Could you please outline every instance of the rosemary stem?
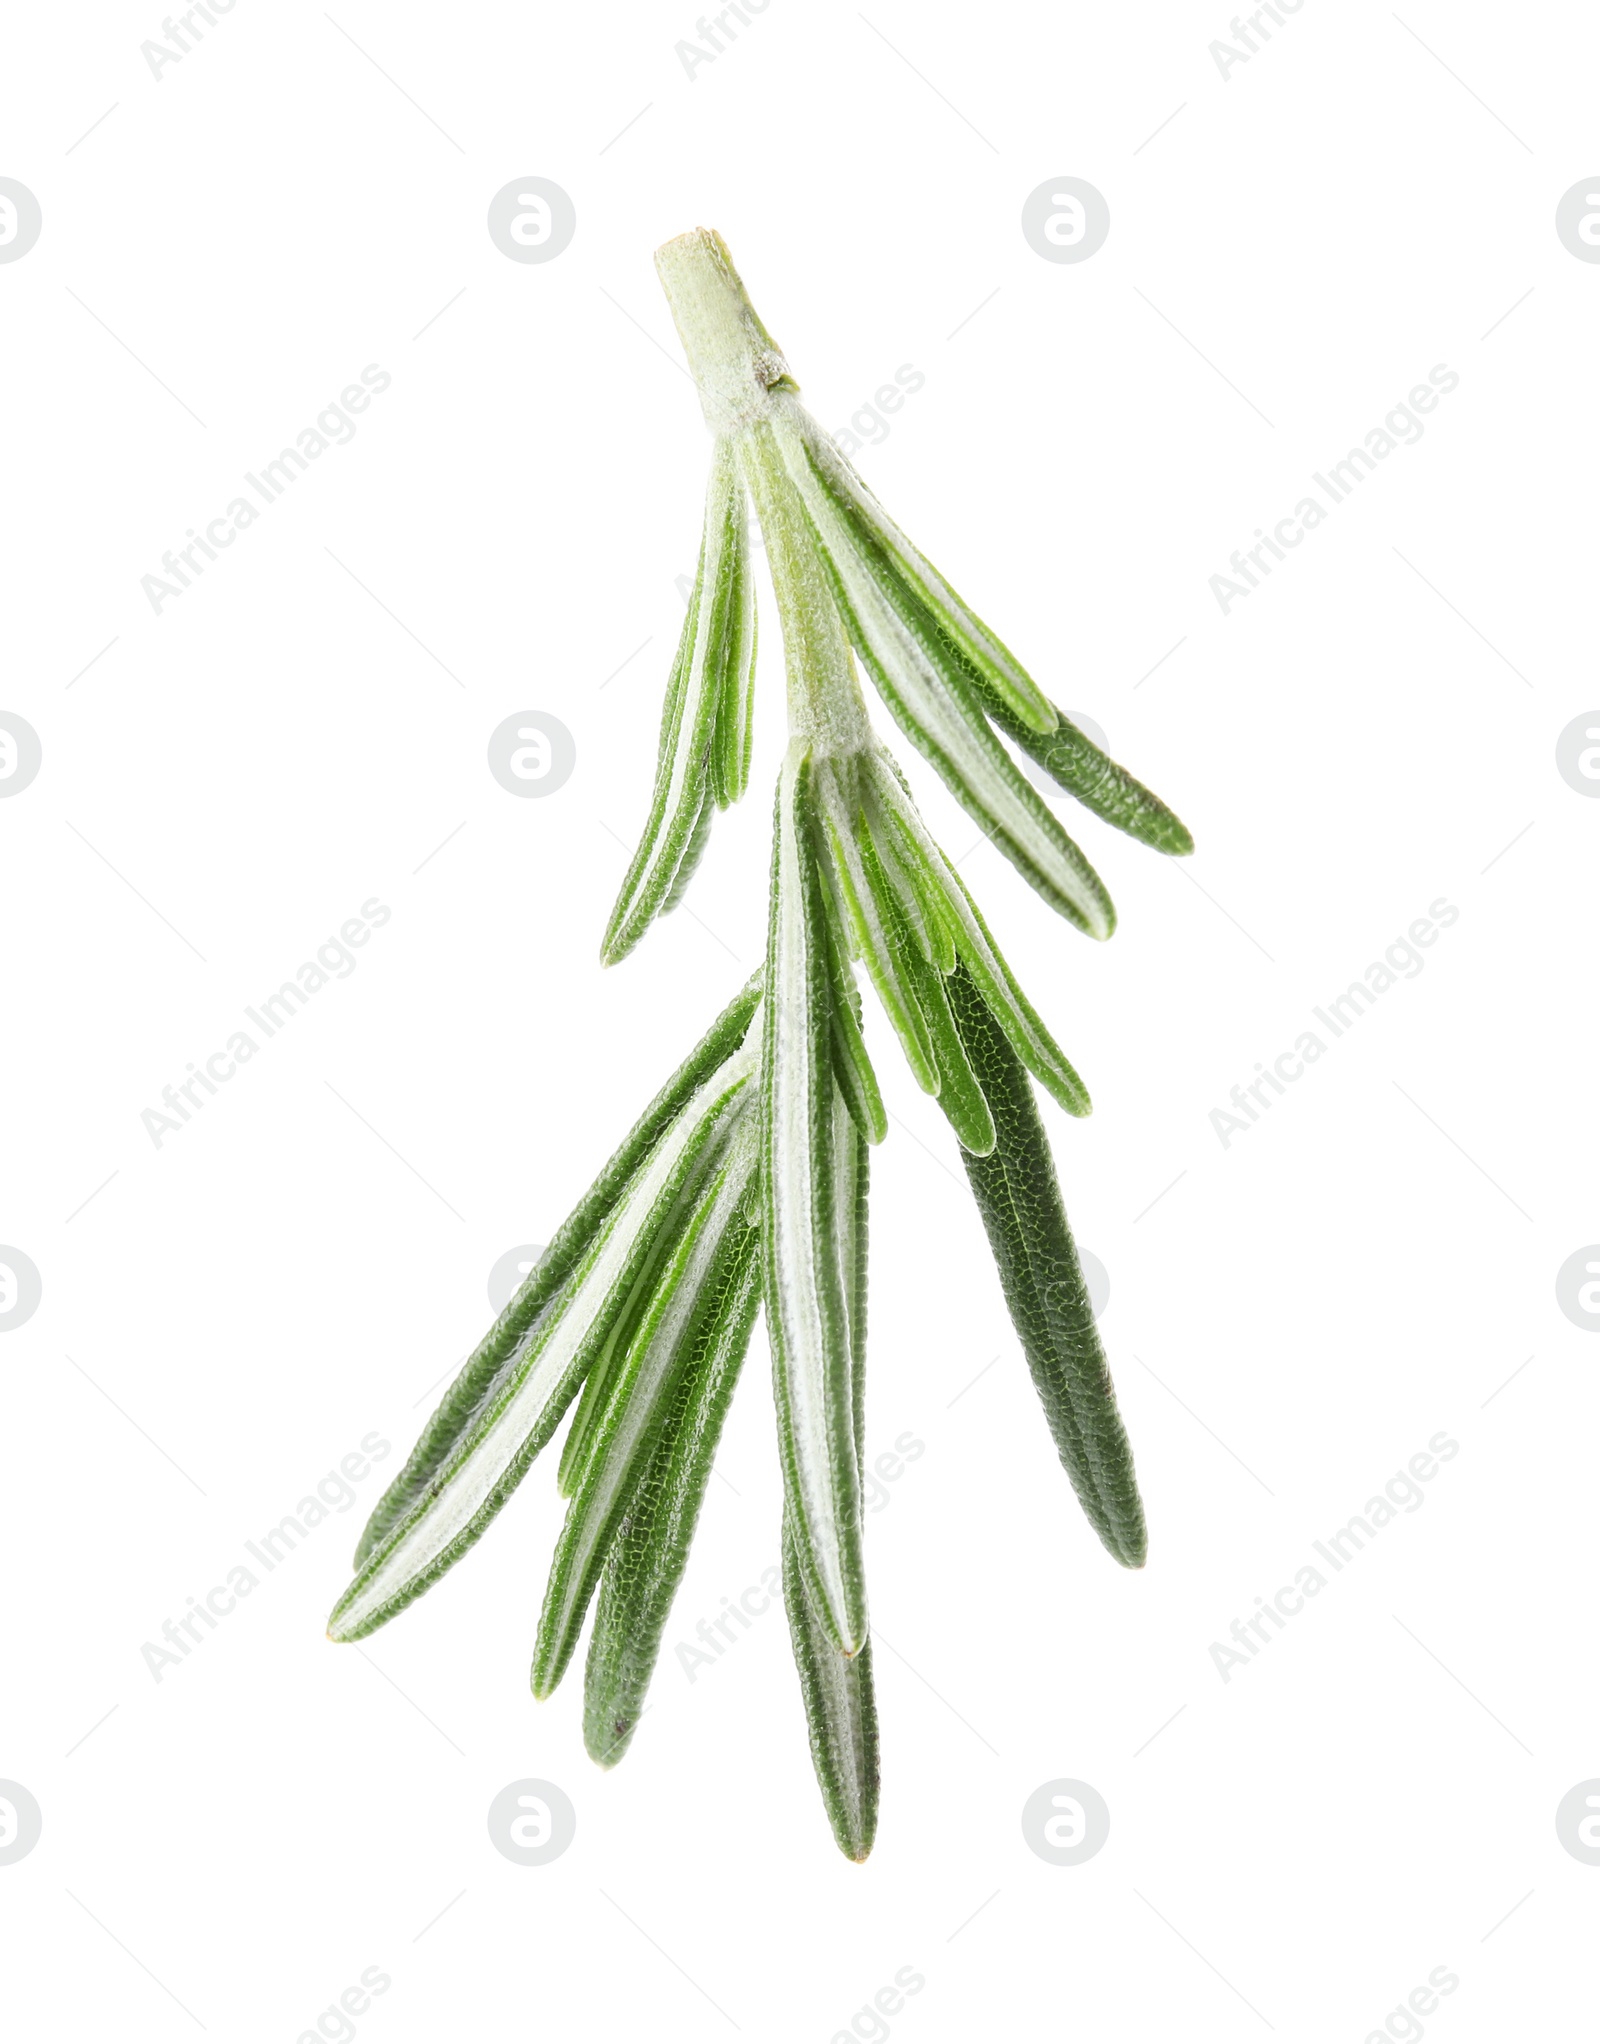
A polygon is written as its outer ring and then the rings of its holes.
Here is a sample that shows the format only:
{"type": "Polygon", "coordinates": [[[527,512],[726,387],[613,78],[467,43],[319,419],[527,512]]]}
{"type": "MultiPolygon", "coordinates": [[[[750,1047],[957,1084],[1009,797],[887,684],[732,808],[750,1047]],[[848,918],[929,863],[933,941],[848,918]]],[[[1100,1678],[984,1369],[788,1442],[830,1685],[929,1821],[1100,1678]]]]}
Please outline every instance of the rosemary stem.
{"type": "Polygon", "coordinates": [[[771,426],[772,390],[797,388],[781,353],[755,311],[719,235],[699,228],[657,250],[657,268],[699,393],[707,424],[715,437],[732,442],[762,530],[784,640],[790,735],[817,759],[864,748],[871,743],[870,723],[842,626],[807,513],[787,471],[771,426]]]}

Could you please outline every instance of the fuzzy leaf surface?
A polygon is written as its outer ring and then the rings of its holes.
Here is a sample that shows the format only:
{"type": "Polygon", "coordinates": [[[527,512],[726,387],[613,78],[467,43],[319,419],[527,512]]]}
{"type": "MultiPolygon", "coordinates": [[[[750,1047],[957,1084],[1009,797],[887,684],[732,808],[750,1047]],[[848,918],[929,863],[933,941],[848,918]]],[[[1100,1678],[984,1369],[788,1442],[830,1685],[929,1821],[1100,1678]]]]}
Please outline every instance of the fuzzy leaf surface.
{"type": "Polygon", "coordinates": [[[694,1352],[674,1391],[658,1445],[628,1507],[609,1553],[602,1579],[585,1675],[584,1737],[589,1755],[602,1766],[614,1765],[627,1749],[644,1707],[666,1620],[681,1581],[731,1397],[748,1350],[763,1285],[759,1230],[747,1227],[729,1269],[725,1289],[697,1338],[694,1352]]]}
{"type": "Polygon", "coordinates": [[[424,1591],[471,1547],[517,1485],[552,1432],[657,1249],[656,1237],[728,1109],[751,1080],[757,1063],[754,1047],[741,1045],[699,1088],[655,1143],[544,1316],[523,1337],[416,1505],[370,1553],[329,1619],[330,1638],[356,1639],[374,1630],[424,1591]]]}
{"type": "Polygon", "coordinates": [[[853,1427],[848,1292],[838,1253],[835,1121],[845,1111],[837,1099],[832,1067],[831,984],[821,880],[812,843],[807,759],[803,749],[791,744],[780,780],[776,807],[762,1062],[763,1106],[763,1188],[767,1321],[773,1357],[780,1451],[802,1565],[836,1646],[856,1653],[866,1636],[866,1599],[861,1543],[859,1476],[853,1427]]]}
{"type": "Polygon", "coordinates": [[[434,1476],[477,1413],[498,1375],[554,1300],[653,1145],[707,1077],[742,1043],[761,993],[758,972],[723,1011],[640,1116],[578,1205],[561,1225],[539,1261],[464,1364],[431,1417],[408,1460],[378,1502],[363,1531],[352,1563],[357,1569],[425,1494],[434,1476]]]}
{"type": "Polygon", "coordinates": [[[1107,1550],[1126,1567],[1142,1567],[1146,1554],[1146,1528],[1129,1445],[1059,1190],[1054,1164],[1025,1071],[970,975],[959,967],[949,982],[951,1009],[990,1105],[997,1133],[995,1148],[986,1158],[964,1152],[962,1158],[994,1255],[1006,1301],[1060,1457],[1085,1512],[1107,1550]]]}

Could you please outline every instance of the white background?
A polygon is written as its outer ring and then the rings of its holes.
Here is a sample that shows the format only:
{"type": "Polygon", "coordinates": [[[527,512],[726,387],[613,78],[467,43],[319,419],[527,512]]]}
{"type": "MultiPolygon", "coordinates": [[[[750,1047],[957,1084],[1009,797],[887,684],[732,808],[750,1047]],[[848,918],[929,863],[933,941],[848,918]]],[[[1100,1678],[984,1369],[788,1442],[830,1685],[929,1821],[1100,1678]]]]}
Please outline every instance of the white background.
{"type": "MultiPolygon", "coordinates": [[[[7,1670],[0,1771],[39,1799],[43,1840],[0,1877],[16,2035],[296,2040],[371,1966],[393,1983],[353,2024],[363,2043],[484,2035],[832,2040],[904,1966],[927,1983],[887,2023],[894,2043],[990,2036],[1364,2040],[1439,1966],[1460,1980],[1421,2026],[1442,2041],[1575,2033],[1600,1874],[1560,1848],[1555,1804],[1600,1769],[1592,1644],[1597,1342],[1557,1310],[1556,1268],[1593,1239],[1593,840],[1600,813],[1556,773],[1557,734],[1600,699],[1592,647],[1597,269],[1556,239],[1556,201],[1597,166],[1590,12],[1311,1],[1223,82],[1221,7],[852,9],[779,0],[689,80],[687,8],[239,4],[156,83],[140,53],[155,7],[24,9],[9,26],[0,169],[39,196],[44,235],[1,279],[7,657],[0,702],[41,734],[40,776],[0,810],[6,916],[4,1239],[39,1265],[42,1306],[0,1343],[7,1670]],[[782,692],[768,612],[752,797],[719,825],[688,905],[607,975],[595,951],[648,791],[660,692],[696,539],[707,443],[649,258],[693,223],[718,226],[824,425],[838,427],[905,363],[927,380],[859,465],[890,508],[1055,695],[1182,813],[1200,846],[1183,868],[1079,819],[1123,918],[1109,948],[1070,932],[987,847],[963,866],[1017,971],[1095,1093],[1092,1122],[1049,1118],[1074,1226],[1111,1275],[1104,1330],[1149,1505],[1150,1566],[1129,1577],[1098,1549],[1053,1455],[944,1125],[873,1014],[870,1038],[897,1123],[875,1160],[868,1444],[924,1443],[868,1524],[885,1780],[878,1850],[862,1869],[837,1854],[816,1796],[782,1616],[772,1611],[691,1684],[673,1651],[777,1559],[778,1487],[764,1344],[757,1335],[639,1737],[613,1774],[583,1756],[578,1679],[535,1707],[525,1673],[558,1507],[551,1451],[468,1562],[360,1651],[321,1638],[360,1520],[488,1312],[489,1265],[551,1232],[639,1106],[757,959],[782,692]],[[372,362],[393,385],[198,584],[154,614],[139,581],[372,362]],[[393,909],[358,961],[159,1149],[140,1116],[371,896],[393,909]],[[1207,582],[1441,362],[1460,387],[1250,598],[1222,614],[1207,582]],[[1425,961],[1227,1148],[1207,1119],[1441,896],[1460,911],[1425,961]],[[374,1429],[391,1461],[159,1683],[140,1653],[374,1429]],[[1442,1429],[1460,1452],[1327,1590],[1225,1684],[1209,1651],[1442,1429]],[[490,1798],[524,1775],[558,1782],[578,1809],[576,1844],[543,1869],[508,1864],[486,1834],[490,1798]],[[1083,1867],[1047,1866],[1023,1841],[1023,1801],[1057,1776],[1093,1783],[1112,1810],[1109,1845],[1083,1867]],[[506,261],[483,225],[494,192],[536,173],[572,194],[578,234],[548,265],[506,261]],[[514,800],[485,770],[488,732],[526,709],[567,724],[578,767],[548,800],[514,800]],[[1107,195],[1110,240],[1081,266],[1041,261],[1019,231],[1024,198],[1064,174],[1107,195]]],[[[917,763],[925,814],[954,855],[976,832],[917,763]]]]}

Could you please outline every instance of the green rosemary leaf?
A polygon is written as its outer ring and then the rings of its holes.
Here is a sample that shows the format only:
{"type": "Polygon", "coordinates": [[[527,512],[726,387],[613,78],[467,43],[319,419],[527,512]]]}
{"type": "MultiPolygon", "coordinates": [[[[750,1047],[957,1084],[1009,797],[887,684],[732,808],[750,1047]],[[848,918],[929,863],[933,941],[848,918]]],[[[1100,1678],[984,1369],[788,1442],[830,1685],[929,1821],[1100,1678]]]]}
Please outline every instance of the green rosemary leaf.
{"type": "Polygon", "coordinates": [[[864,1395],[868,1289],[867,1285],[869,1188],[870,1170],[869,1153],[864,1137],[845,1117],[834,1114],[835,1181],[836,1185],[835,1220],[841,1272],[848,1304],[852,1382],[852,1411],[858,1468],[864,1459],[864,1395]]]}
{"type": "Polygon", "coordinates": [[[968,1064],[945,1001],[944,976],[925,959],[915,943],[901,897],[887,877],[871,835],[863,829],[859,851],[890,943],[899,981],[916,1008],[928,1040],[939,1084],[936,1097],[964,1147],[983,1155],[994,1146],[994,1130],[984,1096],[968,1064]]]}
{"type": "Polygon", "coordinates": [[[718,1167],[721,1145],[729,1127],[726,1122],[717,1141],[707,1145],[693,1172],[687,1176],[679,1192],[675,1211],[666,1216],[657,1230],[651,1256],[641,1264],[629,1296],[614,1319],[606,1342],[596,1353],[588,1370],[558,1466],[557,1487],[561,1496],[570,1498],[579,1487],[615,1384],[641,1318],[649,1304],[663,1260],[668,1257],[679,1230],[699,1202],[706,1178],[718,1167]]]}
{"type": "Polygon", "coordinates": [[[682,901],[697,870],[708,844],[718,804],[713,788],[707,782],[696,820],[686,842],[680,862],[664,895],[657,913],[663,917],[673,912],[682,901]]]}
{"type": "Polygon", "coordinates": [[[922,617],[930,618],[982,676],[992,692],[1030,729],[1048,733],[1058,713],[1010,652],[965,603],[890,518],[833,440],[824,434],[796,398],[782,400],[778,415],[790,429],[781,436],[792,467],[800,457],[860,553],[872,561],[874,578],[911,628],[920,632],[922,617]]]}
{"type": "Polygon", "coordinates": [[[982,1156],[991,1153],[996,1140],[995,1127],[984,1092],[971,1065],[951,1015],[944,976],[923,965],[918,995],[933,1044],[940,1077],[939,1103],[966,1153],[982,1156]]]}
{"type": "Polygon", "coordinates": [[[801,1537],[786,1514],[783,1544],[783,1585],[793,1653],[799,1674],[814,1768],[835,1839],[846,1856],[859,1863],[868,1857],[875,1837],[879,1786],[878,1726],[872,1680],[870,1639],[853,1658],[840,1653],[815,1602],[800,1560],[801,1537]]]}
{"type": "Polygon", "coordinates": [[[719,1016],[645,1110],[577,1206],[559,1228],[540,1260],[455,1377],[401,1471],[388,1487],[365,1526],[351,1565],[357,1569],[419,1501],[484,1400],[494,1381],[570,1276],[648,1153],[704,1081],[743,1041],[760,996],[760,973],[755,974],[719,1016]]]}
{"type": "Polygon", "coordinates": [[[929,617],[908,604],[896,609],[879,578],[873,557],[858,550],[830,498],[813,482],[809,493],[801,488],[849,636],[895,719],[987,835],[1052,907],[1088,934],[1103,940],[1115,929],[1115,910],[1099,876],[997,739],[972,694],[966,675],[929,617]],[[915,628],[906,616],[922,619],[915,628]]]}
{"type": "Polygon", "coordinates": [[[940,894],[950,919],[958,953],[1019,1057],[1067,1112],[1080,1117],[1091,1112],[1090,1096],[1076,1072],[1022,992],[961,878],[930,839],[909,797],[880,752],[876,789],[909,860],[913,862],[925,887],[940,894]]]}
{"type": "MultiPolygon", "coordinates": [[[[887,1134],[887,1118],[876,1077],[860,1031],[860,999],[847,953],[843,950],[831,919],[824,915],[831,994],[831,1037],[835,1077],[849,1114],[869,1143],[880,1143],[887,1134]]],[[[826,902],[828,889],[825,884],[823,894],[826,902]]]]}
{"type": "MultiPolygon", "coordinates": [[[[939,903],[928,896],[905,861],[896,836],[883,817],[881,805],[872,801],[870,778],[862,791],[862,842],[870,845],[876,861],[876,869],[890,892],[898,920],[910,935],[920,959],[941,974],[953,969],[956,957],[952,932],[939,903]]],[[[887,923],[890,912],[886,903],[883,912],[887,923]]]]}
{"type": "Polygon", "coordinates": [[[709,1312],[713,1314],[739,1250],[729,1239],[750,1234],[740,1211],[759,1161],[758,1118],[742,1106],[724,1120],[732,1124],[719,1165],[664,1264],[614,1382],[553,1558],[535,1647],[531,1683],[535,1696],[547,1697],[560,1681],[574,1648],[612,1537],[656,1445],[672,1398],[709,1312]]]}
{"type": "Polygon", "coordinates": [[[626,1750],[643,1709],[668,1614],[680,1583],[732,1394],[747,1352],[763,1283],[759,1230],[734,1231],[735,1253],[715,1309],[701,1329],[671,1401],[660,1440],[613,1541],[603,1573],[585,1675],[584,1737],[589,1755],[602,1766],[614,1766],[626,1750]]]}
{"type": "MultiPolygon", "coordinates": [[[[877,1724],[872,1681],[870,1639],[853,1658],[841,1654],[819,1613],[799,1560],[792,1501],[786,1499],[783,1545],[783,1583],[792,1647],[800,1679],[814,1767],[836,1841],[850,1858],[860,1861],[870,1852],[876,1825],[878,1789],[877,1724]]],[[[836,1219],[840,1266],[849,1303],[852,1421],[858,1466],[864,1455],[868,1154],[862,1137],[845,1116],[836,1113],[834,1124],[836,1219]]]]}
{"type": "Polygon", "coordinates": [[[831,1035],[834,1073],[848,1114],[868,1142],[877,1144],[887,1136],[887,1118],[878,1084],[860,1030],[859,1021],[849,1008],[835,1003],[831,1019],[831,1035]]]}
{"type": "Polygon", "coordinates": [[[1146,1556],[1146,1530],[1130,1449],[1060,1194],[1050,1150],[1024,1070],[972,977],[960,968],[949,983],[951,1008],[991,1107],[998,1139],[989,1157],[962,1157],[999,1272],[1010,1315],[1027,1358],[1056,1446],[1084,1511],[1109,1552],[1126,1567],[1140,1567],[1146,1556]]]}
{"type": "Polygon", "coordinates": [[[740,644],[748,603],[748,575],[742,569],[743,499],[731,442],[718,439],[713,452],[696,586],[680,643],[678,673],[669,695],[649,818],[612,912],[602,947],[602,963],[615,964],[633,948],[662,909],[696,836],[711,785],[711,756],[731,647],[740,644]]]}
{"type": "Polygon", "coordinates": [[[776,807],[762,1060],[763,1188],[767,1315],[785,1484],[793,1505],[800,1562],[834,1642],[846,1654],[858,1651],[866,1635],[865,1585],[861,1547],[859,1476],[853,1427],[848,1295],[836,1230],[837,1173],[834,1124],[839,1109],[831,1062],[830,987],[821,881],[812,844],[806,752],[792,743],[781,774],[776,807]]]}
{"type": "Polygon", "coordinates": [[[329,1637],[350,1641],[374,1630],[424,1591],[475,1543],[551,1435],[657,1248],[657,1236],[720,1122],[753,1076],[758,1061],[754,1044],[741,1044],[698,1088],[638,1167],[620,1201],[607,1216],[548,1310],[522,1337],[414,1507],[368,1555],[329,1619],[329,1637]]]}
{"type": "Polygon", "coordinates": [[[1193,852],[1193,838],[1187,827],[1164,802],[1100,749],[1060,710],[1056,728],[1047,734],[1033,731],[1015,715],[976,672],[968,674],[969,685],[984,711],[998,727],[1092,813],[1124,833],[1167,855],[1183,856],[1193,852]]]}
{"type": "Polygon", "coordinates": [[[753,733],[753,708],[757,650],[757,623],[755,581],[751,568],[745,492],[741,482],[730,495],[728,507],[729,568],[726,623],[723,630],[722,673],[712,757],[712,782],[718,807],[727,808],[742,798],[748,783],[753,733]]]}
{"type": "Polygon", "coordinates": [[[856,956],[860,956],[919,1085],[927,1092],[937,1094],[938,1075],[926,1027],[912,992],[905,985],[863,860],[859,840],[862,824],[851,759],[820,761],[812,771],[818,821],[819,848],[829,883],[835,890],[856,956]]]}
{"type": "MultiPolygon", "coordinates": [[[[620,1365],[648,1296],[654,1265],[642,1271],[622,1309],[618,1313],[603,1348],[594,1357],[584,1379],[558,1465],[557,1492],[564,1498],[570,1498],[578,1487],[600,1419],[604,1411],[620,1365]]],[[[671,1237],[671,1221],[662,1227],[658,1240],[671,1237]]]]}

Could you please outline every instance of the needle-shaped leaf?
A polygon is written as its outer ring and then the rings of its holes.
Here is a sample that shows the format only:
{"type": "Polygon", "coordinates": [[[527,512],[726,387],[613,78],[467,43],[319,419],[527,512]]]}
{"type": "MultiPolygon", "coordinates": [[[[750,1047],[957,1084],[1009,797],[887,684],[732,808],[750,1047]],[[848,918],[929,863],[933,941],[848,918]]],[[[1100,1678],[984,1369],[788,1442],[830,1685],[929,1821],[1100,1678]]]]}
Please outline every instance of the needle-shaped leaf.
{"type": "Polygon", "coordinates": [[[672,913],[680,904],[687,892],[707,848],[718,803],[709,784],[704,789],[698,815],[685,845],[681,859],[661,902],[658,914],[663,917],[672,913]]]}
{"type": "Polygon", "coordinates": [[[366,1524],[352,1563],[357,1569],[418,1502],[480,1407],[498,1374],[516,1353],[536,1321],[545,1313],[617,1204],[644,1158],[704,1081],[743,1041],[761,993],[758,972],[719,1016],[644,1111],[577,1206],[560,1227],[540,1259],[454,1379],[400,1473],[392,1481],[366,1524]]]}
{"type": "MultiPolygon", "coordinates": [[[[887,1118],[878,1084],[861,1032],[860,999],[849,959],[830,915],[824,917],[832,998],[831,1033],[835,1077],[850,1116],[870,1143],[882,1142],[887,1133],[887,1118]]],[[[822,890],[826,902],[827,886],[822,890]]]]}
{"type": "Polygon", "coordinates": [[[1034,730],[1019,719],[977,673],[970,673],[969,685],[988,716],[1008,737],[1092,813],[1119,830],[1165,854],[1183,856],[1193,852],[1193,837],[1186,826],[1163,801],[1096,745],[1059,709],[1057,728],[1045,734],[1034,730]]]}
{"type": "Polygon", "coordinates": [[[730,495],[728,541],[730,558],[726,652],[722,656],[722,689],[718,705],[712,764],[712,785],[718,807],[727,808],[742,798],[748,783],[753,738],[753,710],[757,649],[757,619],[754,578],[751,568],[745,494],[741,487],[730,495]]]}
{"type": "Polygon", "coordinates": [[[885,926],[859,844],[860,796],[856,759],[820,761],[811,771],[820,853],[826,865],[826,887],[837,899],[836,923],[846,930],[853,954],[861,959],[918,1083],[926,1092],[938,1093],[938,1074],[925,1024],[911,991],[903,982],[896,952],[885,926]]]}
{"type": "Polygon", "coordinates": [[[785,1482],[795,1520],[799,1560],[835,1645],[852,1655],[866,1637],[866,1598],[861,1543],[859,1477],[853,1424],[848,1292],[838,1250],[835,1120],[839,1112],[831,1056],[831,988],[821,887],[813,846],[806,751],[792,743],[785,761],[777,797],[762,1050],[763,1188],[767,1315],[785,1482]]]}
{"type": "Polygon", "coordinates": [[[724,1120],[729,1129],[713,1175],[670,1250],[616,1377],[553,1557],[536,1643],[531,1680],[535,1696],[549,1696],[565,1672],[614,1533],[645,1470],[703,1327],[712,1318],[750,1231],[741,1211],[759,1162],[758,1115],[743,1105],[724,1120]]]}
{"type": "Polygon", "coordinates": [[[1022,992],[959,875],[929,837],[906,791],[882,753],[875,758],[875,793],[929,897],[943,903],[957,951],[1021,1060],[1068,1113],[1081,1116],[1091,1112],[1090,1098],[1080,1078],[1022,992]]]}
{"type": "Polygon", "coordinates": [[[967,1062],[946,1002],[943,974],[927,961],[914,941],[901,896],[887,878],[872,838],[863,830],[860,852],[889,940],[900,986],[916,1007],[930,1046],[938,1078],[937,1099],[964,1147],[984,1155],[994,1144],[994,1129],[983,1094],[967,1062]]]}
{"type": "Polygon", "coordinates": [[[995,736],[972,693],[966,674],[930,614],[885,578],[881,560],[862,544],[809,462],[806,441],[797,427],[778,435],[829,569],[835,595],[851,640],[898,723],[985,832],[1051,906],[1093,937],[1106,939],[1115,927],[1115,910],[1097,873],[995,736]]]}
{"type": "MultiPolygon", "coordinates": [[[[752,594],[746,559],[744,496],[731,442],[719,438],[714,445],[696,582],[669,685],[651,806],[645,829],[622,886],[602,945],[602,963],[613,964],[627,954],[670,900],[686,860],[691,870],[702,849],[717,778],[712,766],[719,723],[734,671],[743,689],[751,645],[752,594]]],[[[728,742],[728,751],[745,744],[743,733],[728,742]]]]}
{"type": "Polygon", "coordinates": [[[823,433],[795,396],[787,396],[778,409],[792,430],[790,444],[802,450],[812,474],[860,552],[873,560],[875,575],[892,605],[920,632],[922,617],[930,618],[1019,720],[1041,733],[1051,729],[1057,712],[1015,658],[897,526],[832,439],[823,433]]]}
{"type": "Polygon", "coordinates": [[[952,1019],[946,992],[947,980],[919,961],[913,965],[919,976],[919,1000],[928,1026],[940,1077],[939,1103],[966,1153],[988,1155],[995,1143],[995,1128],[986,1100],[952,1019]]]}
{"type": "Polygon", "coordinates": [[[870,777],[863,807],[863,821],[882,872],[891,885],[923,959],[943,975],[953,969],[956,959],[953,932],[940,900],[929,896],[914,868],[906,860],[897,832],[891,827],[879,803],[873,800],[870,777]]]}
{"type": "Polygon", "coordinates": [[[1008,1308],[1035,1382],[1059,1455],[1085,1512],[1108,1551],[1128,1568],[1142,1566],[1146,1556],[1146,1530],[1130,1449],[1056,1179],[1054,1164],[1026,1074],[973,978],[960,966],[949,982],[951,1009],[989,1103],[998,1134],[989,1156],[962,1155],[997,1266],[1008,1308]]]}
{"type": "Polygon", "coordinates": [[[818,1608],[801,1562],[802,1537],[786,1514],[783,1543],[783,1586],[793,1652],[800,1681],[814,1768],[835,1839],[846,1856],[859,1863],[869,1856],[875,1836],[878,1808],[879,1770],[878,1728],[872,1677],[870,1639],[850,1658],[840,1652],[818,1608]]]}
{"type": "MultiPolygon", "coordinates": [[[[783,1585],[793,1651],[800,1680],[814,1767],[835,1838],[846,1855],[857,1861],[866,1859],[875,1835],[878,1794],[878,1742],[869,1639],[854,1657],[843,1656],[827,1628],[801,1565],[792,1500],[786,1500],[783,1541],[783,1585]]],[[[860,1134],[843,1115],[836,1115],[834,1132],[836,1197],[835,1222],[849,1311],[852,1382],[852,1418],[858,1465],[864,1455],[868,1152],[860,1134]]]]}
{"type": "MultiPolygon", "coordinates": [[[[561,1496],[570,1498],[577,1487],[629,1339],[648,1300],[654,1265],[642,1269],[627,1301],[616,1316],[604,1347],[596,1353],[586,1374],[558,1464],[557,1489],[561,1496]]],[[[672,1233],[669,1219],[658,1232],[658,1241],[666,1242],[672,1233]]],[[[680,1206],[689,1197],[692,1181],[680,1196],[680,1206]]]]}
{"type": "Polygon", "coordinates": [[[419,1500],[368,1556],[329,1619],[329,1635],[336,1640],[356,1639],[374,1630],[424,1591],[470,1548],[522,1478],[555,1427],[656,1251],[658,1233],[730,1108],[751,1079],[757,1062],[754,1046],[741,1045],[701,1085],[657,1140],[544,1315],[524,1334],[419,1500]]]}
{"type": "Polygon", "coordinates": [[[628,1505],[605,1564],[585,1674],[584,1737],[590,1756],[604,1767],[614,1765],[625,1752],[644,1707],[666,1620],[681,1580],[731,1396],[748,1349],[763,1284],[759,1230],[746,1227],[728,1269],[723,1290],[696,1339],[692,1356],[671,1398],[661,1438],[628,1505]]]}

